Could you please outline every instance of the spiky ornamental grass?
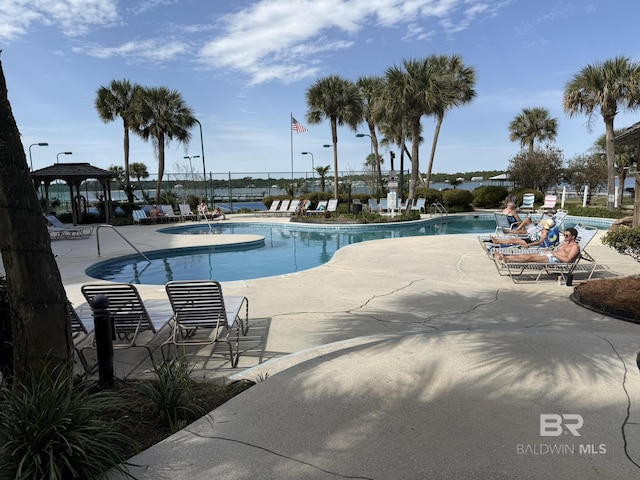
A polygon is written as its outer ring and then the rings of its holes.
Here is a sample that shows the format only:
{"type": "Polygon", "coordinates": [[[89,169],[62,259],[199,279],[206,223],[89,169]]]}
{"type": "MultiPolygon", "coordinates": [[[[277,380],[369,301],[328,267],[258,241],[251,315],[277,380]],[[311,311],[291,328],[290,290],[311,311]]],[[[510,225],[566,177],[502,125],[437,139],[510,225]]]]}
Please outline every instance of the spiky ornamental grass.
{"type": "Polygon", "coordinates": [[[123,463],[126,459],[125,449],[133,444],[132,439],[117,432],[117,420],[105,420],[100,417],[100,412],[122,407],[111,391],[93,391],[94,383],[84,382],[70,387],[71,380],[58,375],[48,376],[43,374],[28,385],[15,386],[12,390],[5,388],[0,391],[0,464],[4,466],[0,471],[0,479],[50,480],[99,478],[108,470],[113,468],[131,479],[123,463]]]}
{"type": "Polygon", "coordinates": [[[194,401],[193,391],[195,383],[191,378],[192,367],[184,357],[177,357],[168,361],[154,364],[156,379],[144,382],[138,387],[153,404],[156,412],[163,422],[168,425],[173,434],[182,428],[195,416],[205,414],[194,401]]]}

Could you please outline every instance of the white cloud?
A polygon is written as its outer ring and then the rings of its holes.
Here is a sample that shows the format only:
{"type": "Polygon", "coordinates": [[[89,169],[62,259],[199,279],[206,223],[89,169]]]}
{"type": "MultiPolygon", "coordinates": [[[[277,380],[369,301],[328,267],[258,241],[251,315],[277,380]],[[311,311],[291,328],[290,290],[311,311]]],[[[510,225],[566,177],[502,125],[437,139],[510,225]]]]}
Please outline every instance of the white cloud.
{"type": "Polygon", "coordinates": [[[490,3],[473,0],[301,0],[285,2],[277,0],[263,0],[235,13],[221,17],[220,24],[222,34],[206,43],[200,50],[200,62],[213,68],[230,68],[250,75],[254,84],[273,80],[288,81],[314,75],[320,68],[316,65],[311,68],[318,53],[346,49],[355,43],[354,38],[365,26],[373,24],[383,27],[407,25],[406,40],[430,40],[437,34],[433,20],[438,20],[445,33],[450,34],[466,29],[479,17],[492,14],[509,1],[490,3]]]}
{"type": "Polygon", "coordinates": [[[0,40],[10,41],[28,33],[35,23],[58,27],[64,35],[72,37],[84,35],[94,26],[102,26],[115,24],[119,20],[115,0],[0,0],[0,40]]]}
{"type": "Polygon", "coordinates": [[[161,62],[170,60],[182,54],[188,50],[188,45],[182,42],[166,39],[146,39],[129,41],[115,47],[107,47],[95,45],[74,48],[73,51],[77,53],[83,53],[93,57],[103,59],[115,57],[122,57],[142,61],[146,61],[161,62]]]}

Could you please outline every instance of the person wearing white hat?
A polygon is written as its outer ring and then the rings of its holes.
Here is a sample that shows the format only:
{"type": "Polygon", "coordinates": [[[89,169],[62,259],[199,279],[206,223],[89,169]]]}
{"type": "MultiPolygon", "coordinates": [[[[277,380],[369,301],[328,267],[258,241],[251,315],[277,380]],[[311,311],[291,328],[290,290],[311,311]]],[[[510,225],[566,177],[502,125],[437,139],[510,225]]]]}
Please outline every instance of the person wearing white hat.
{"type": "Polygon", "coordinates": [[[534,232],[533,234],[527,237],[515,237],[497,238],[493,236],[490,237],[493,244],[497,246],[502,246],[507,245],[511,246],[518,245],[526,247],[538,247],[545,248],[554,246],[559,243],[559,234],[555,226],[555,222],[550,218],[544,218],[538,223],[543,227],[542,230],[534,232]]]}

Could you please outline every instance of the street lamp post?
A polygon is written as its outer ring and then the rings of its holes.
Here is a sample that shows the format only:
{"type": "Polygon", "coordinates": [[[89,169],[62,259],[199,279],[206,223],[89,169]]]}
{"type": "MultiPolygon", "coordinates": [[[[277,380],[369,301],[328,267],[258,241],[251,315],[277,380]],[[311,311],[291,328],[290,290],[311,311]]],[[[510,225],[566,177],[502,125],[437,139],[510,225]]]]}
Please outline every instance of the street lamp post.
{"type": "Polygon", "coordinates": [[[370,134],[358,133],[354,136],[356,136],[356,138],[361,138],[365,137],[365,136],[370,138],[370,142],[371,152],[373,155],[373,140],[370,134]]]}
{"type": "MultiPolygon", "coordinates": [[[[193,158],[200,158],[200,155],[195,155],[193,156],[184,156],[184,159],[188,159],[189,161],[191,175],[192,185],[193,186],[195,185],[195,181],[193,168],[191,160],[193,158]]],[[[206,171],[205,173],[205,178],[204,176],[205,184],[206,186],[206,171]]],[[[208,203],[206,197],[205,198],[205,202],[208,203]]]]}
{"type": "Polygon", "coordinates": [[[49,144],[45,142],[39,142],[41,143],[36,143],[29,145],[29,151],[30,167],[30,171],[33,171],[32,156],[31,151],[31,147],[34,146],[48,146],[49,144]]]}
{"type": "Polygon", "coordinates": [[[59,156],[62,155],[72,155],[73,152],[67,151],[65,152],[60,152],[57,154],[57,158],[56,163],[59,163],[59,156]]]}
{"type": "Polygon", "coordinates": [[[312,176],[314,176],[315,167],[314,164],[314,156],[312,152],[301,152],[302,155],[311,155],[312,161],[312,176]]]}
{"type": "MultiPolygon", "coordinates": [[[[200,132],[201,150],[203,168],[204,178],[204,191],[205,203],[208,204],[207,185],[206,170],[205,157],[203,139],[203,133],[202,126],[199,120],[194,118],[195,122],[198,123],[200,132]]],[[[214,189],[212,185],[212,190],[214,189]]],[[[213,191],[212,192],[213,197],[213,191]]],[[[197,157],[192,157],[195,158],[197,157]]]]}

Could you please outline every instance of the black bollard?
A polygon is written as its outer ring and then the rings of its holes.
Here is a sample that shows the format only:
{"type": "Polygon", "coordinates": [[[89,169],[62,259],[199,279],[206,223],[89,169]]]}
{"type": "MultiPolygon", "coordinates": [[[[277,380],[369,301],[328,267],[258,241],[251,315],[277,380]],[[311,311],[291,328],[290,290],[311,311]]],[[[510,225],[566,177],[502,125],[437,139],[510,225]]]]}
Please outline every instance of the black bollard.
{"type": "Polygon", "coordinates": [[[94,331],[98,361],[99,385],[103,388],[114,388],[113,344],[113,327],[111,318],[107,310],[109,303],[109,299],[104,295],[97,295],[92,302],[92,308],[94,315],[94,331]]]}

